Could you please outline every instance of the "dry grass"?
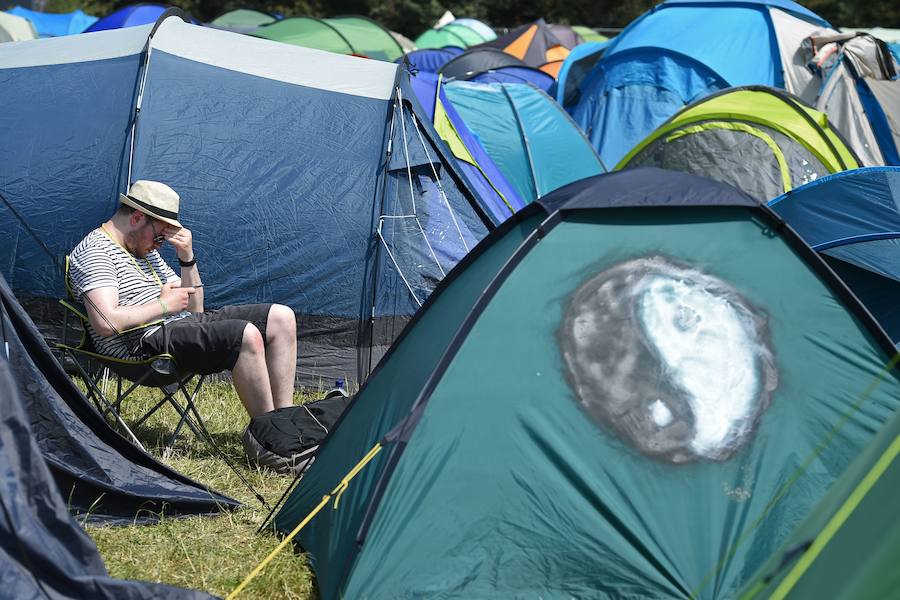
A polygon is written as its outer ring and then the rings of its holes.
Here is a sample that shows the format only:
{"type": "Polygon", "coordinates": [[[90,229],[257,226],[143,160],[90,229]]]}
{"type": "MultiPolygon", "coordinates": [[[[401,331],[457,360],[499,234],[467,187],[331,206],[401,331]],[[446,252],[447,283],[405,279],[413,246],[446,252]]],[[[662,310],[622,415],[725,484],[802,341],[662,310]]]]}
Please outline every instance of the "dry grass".
{"type": "MultiPolygon", "coordinates": [[[[146,580],[201,590],[220,596],[229,594],[244,578],[279,542],[271,534],[255,535],[267,512],[214,451],[188,431],[181,434],[172,453],[164,458],[161,451],[178,419],[173,409],[163,409],[135,433],[150,453],[186,475],[244,503],[245,508],[215,517],[163,518],[159,524],[122,527],[88,527],[87,531],[95,541],[111,575],[118,578],[146,580]]],[[[215,441],[270,504],[275,504],[292,479],[250,467],[244,457],[240,437],[249,420],[230,383],[206,383],[197,404],[215,441]]],[[[238,597],[249,599],[314,599],[312,575],[305,557],[293,554],[288,547],[238,597]]],[[[127,402],[124,416],[127,423],[152,405],[158,397],[156,391],[142,388],[127,402]]],[[[295,404],[321,397],[321,390],[296,393],[295,404]]]]}

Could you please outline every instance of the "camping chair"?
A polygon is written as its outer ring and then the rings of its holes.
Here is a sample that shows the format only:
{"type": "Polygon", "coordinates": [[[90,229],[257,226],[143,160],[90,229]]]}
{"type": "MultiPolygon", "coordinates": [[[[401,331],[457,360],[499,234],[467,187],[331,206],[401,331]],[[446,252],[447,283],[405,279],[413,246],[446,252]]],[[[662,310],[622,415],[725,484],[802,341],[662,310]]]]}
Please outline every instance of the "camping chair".
{"type": "MultiPolygon", "coordinates": [[[[179,370],[171,354],[165,353],[145,359],[120,359],[101,354],[96,350],[88,333],[88,318],[85,311],[75,304],[69,280],[69,265],[67,256],[66,261],[66,286],[69,298],[58,302],[66,309],[64,314],[62,339],[55,347],[61,351],[64,367],[67,356],[71,358],[76,370],[85,383],[88,395],[104,418],[111,418],[140,448],[145,449],[121,415],[122,403],[140,386],[155,388],[162,392],[162,398],[131,426],[135,428],[140,426],[165,405],[171,405],[179,415],[179,421],[164,448],[165,453],[170,451],[185,424],[202,440],[209,441],[211,438],[197,410],[195,401],[206,377],[179,370]],[[77,344],[69,344],[70,318],[74,318],[80,323],[81,337],[77,344]],[[115,377],[115,397],[110,399],[103,383],[110,372],[115,377]],[[192,386],[192,381],[196,376],[198,381],[192,386]],[[179,392],[183,399],[183,403],[178,399],[179,392]]],[[[128,333],[161,324],[157,321],[129,329],[128,333]]]]}

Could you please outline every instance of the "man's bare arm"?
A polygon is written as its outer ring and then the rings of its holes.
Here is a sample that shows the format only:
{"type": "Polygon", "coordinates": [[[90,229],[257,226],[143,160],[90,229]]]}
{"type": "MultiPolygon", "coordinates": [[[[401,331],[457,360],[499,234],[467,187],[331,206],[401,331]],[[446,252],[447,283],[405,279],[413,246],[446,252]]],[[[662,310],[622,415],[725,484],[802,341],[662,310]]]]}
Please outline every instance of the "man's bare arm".
{"type": "Polygon", "coordinates": [[[128,306],[118,305],[118,290],[114,287],[101,287],[86,292],[85,308],[92,327],[101,337],[107,337],[131,328],[161,319],[165,316],[179,312],[187,308],[190,297],[194,292],[193,287],[174,287],[175,283],[167,283],[162,287],[160,297],[144,305],[128,306]]]}

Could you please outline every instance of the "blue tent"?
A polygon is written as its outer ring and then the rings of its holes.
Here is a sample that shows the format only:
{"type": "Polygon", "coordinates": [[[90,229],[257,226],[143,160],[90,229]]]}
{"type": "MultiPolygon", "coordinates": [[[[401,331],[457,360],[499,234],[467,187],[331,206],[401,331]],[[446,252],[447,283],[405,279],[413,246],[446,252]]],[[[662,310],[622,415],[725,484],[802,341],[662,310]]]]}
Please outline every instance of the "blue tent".
{"type": "Polygon", "coordinates": [[[31,21],[40,37],[49,37],[64,36],[81,33],[99,18],[86,14],[80,10],[62,14],[37,12],[18,6],[6,11],[11,14],[25,18],[31,21]]]}
{"type": "Polygon", "coordinates": [[[430,48],[415,50],[407,54],[403,57],[398,58],[396,62],[401,63],[405,61],[409,64],[411,69],[431,73],[437,73],[443,65],[456,56],[462,53],[464,49],[454,46],[447,46],[437,49],[430,48]]]}
{"type": "Polygon", "coordinates": [[[815,250],[819,252],[876,318],[895,343],[900,343],[900,264],[897,258],[900,247],[900,167],[872,167],[838,173],[804,185],[770,202],[770,206],[815,250]]]}
{"type": "Polygon", "coordinates": [[[615,164],[635,145],[685,105],[726,87],[760,84],[785,89],[810,103],[814,102],[822,80],[807,68],[800,47],[803,39],[829,23],[791,0],[704,0],[698,1],[668,0],[641,16],[611,41],[602,58],[580,85],[580,99],[569,110],[607,164],[615,164]]]}
{"type": "MultiPolygon", "coordinates": [[[[488,231],[490,223],[426,116],[418,114],[407,76],[398,65],[289,46],[219,30],[194,26],[171,16],[160,23],[148,43],[152,26],[112,30],[89,35],[0,48],[0,126],[7,133],[0,142],[0,190],[58,259],[112,212],[130,180],[151,179],[169,183],[183,197],[181,221],[192,229],[209,307],[258,301],[289,304],[298,316],[300,380],[314,384],[335,376],[362,380],[445,273],[488,231]],[[153,58],[142,67],[149,46],[153,58]]],[[[60,272],[10,211],[0,208],[0,270],[19,297],[45,308],[64,294],[60,272]]]]}
{"type": "Polygon", "coordinates": [[[531,84],[545,92],[549,92],[555,83],[554,79],[551,75],[533,67],[512,65],[500,67],[476,74],[467,80],[470,81],[484,83],[514,83],[531,84]]]}
{"type": "Polygon", "coordinates": [[[458,166],[472,184],[472,189],[495,224],[500,224],[526,204],[500,171],[481,145],[447,97],[440,77],[430,73],[420,73],[411,79],[412,86],[425,114],[431,118],[440,134],[448,143],[458,166]]]}
{"type": "Polygon", "coordinates": [[[602,42],[588,42],[580,44],[571,51],[564,61],[557,76],[556,84],[551,93],[562,106],[567,109],[576,103],[580,94],[580,84],[600,59],[611,41],[602,42]]]}
{"type": "Polygon", "coordinates": [[[99,19],[95,23],[85,30],[85,32],[90,32],[136,26],[155,23],[157,20],[169,7],[165,5],[148,3],[145,3],[127,6],[119,9],[106,16],[99,19]]]}
{"type": "Polygon", "coordinates": [[[493,161],[522,198],[528,203],[566,184],[604,171],[599,158],[577,127],[555,101],[540,90],[530,85],[509,83],[485,84],[457,81],[444,85],[447,96],[493,161]]]}

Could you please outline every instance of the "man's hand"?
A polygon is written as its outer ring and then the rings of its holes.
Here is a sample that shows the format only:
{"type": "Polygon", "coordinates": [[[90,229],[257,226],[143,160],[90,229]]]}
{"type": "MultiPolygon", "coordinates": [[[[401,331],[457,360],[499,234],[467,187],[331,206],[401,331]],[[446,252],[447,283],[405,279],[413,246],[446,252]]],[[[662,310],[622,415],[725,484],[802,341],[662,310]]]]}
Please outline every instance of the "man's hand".
{"type": "Polygon", "coordinates": [[[192,236],[191,231],[186,228],[176,229],[172,228],[168,228],[163,234],[165,238],[172,244],[175,249],[179,259],[186,262],[193,259],[192,236]]]}
{"type": "Polygon", "coordinates": [[[163,285],[160,295],[160,300],[165,304],[168,314],[175,314],[187,308],[191,295],[197,291],[192,287],[178,287],[175,282],[170,282],[163,285]]]}

